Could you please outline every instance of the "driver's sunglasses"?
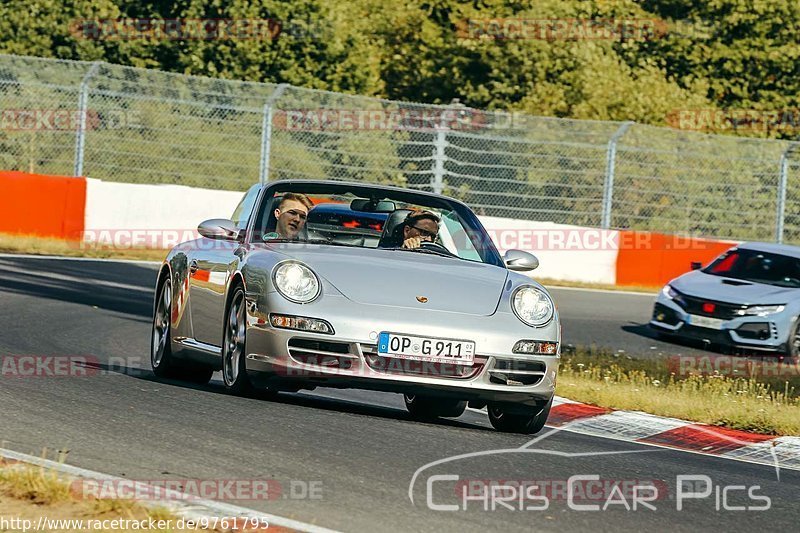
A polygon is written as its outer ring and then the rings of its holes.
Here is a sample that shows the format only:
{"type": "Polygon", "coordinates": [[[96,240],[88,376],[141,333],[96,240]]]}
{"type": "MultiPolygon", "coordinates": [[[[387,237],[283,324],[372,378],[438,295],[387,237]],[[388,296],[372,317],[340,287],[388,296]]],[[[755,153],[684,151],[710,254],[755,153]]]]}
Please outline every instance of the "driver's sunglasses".
{"type": "Polygon", "coordinates": [[[431,232],[414,225],[410,226],[410,227],[414,229],[421,234],[421,236],[430,238],[433,242],[435,240],[438,235],[438,232],[431,232]]]}
{"type": "Polygon", "coordinates": [[[307,219],[307,215],[305,212],[297,210],[287,210],[289,211],[284,211],[283,213],[298,217],[302,220],[306,220],[307,219]]]}

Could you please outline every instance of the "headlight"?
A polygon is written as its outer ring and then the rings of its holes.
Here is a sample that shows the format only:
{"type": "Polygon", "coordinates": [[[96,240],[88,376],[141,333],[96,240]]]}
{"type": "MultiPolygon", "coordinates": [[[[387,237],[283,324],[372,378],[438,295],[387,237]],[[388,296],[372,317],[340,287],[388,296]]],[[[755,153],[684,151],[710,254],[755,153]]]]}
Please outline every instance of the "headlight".
{"type": "Polygon", "coordinates": [[[544,325],[553,317],[554,307],[552,300],[543,290],[530,286],[525,286],[518,289],[512,297],[512,307],[518,318],[528,325],[536,327],[544,325]]]}
{"type": "Polygon", "coordinates": [[[764,316],[782,312],[785,308],[784,303],[779,305],[761,305],[749,306],[736,312],[737,315],[742,316],[764,316]]]}
{"type": "Polygon", "coordinates": [[[273,276],[274,285],[280,294],[290,301],[297,303],[308,303],[317,298],[320,293],[320,284],[318,278],[308,267],[301,263],[292,261],[287,261],[278,265],[274,271],[273,276]]]}
{"type": "Polygon", "coordinates": [[[662,291],[663,295],[670,299],[674,299],[679,294],[669,285],[667,285],[663,287],[662,291]]]}

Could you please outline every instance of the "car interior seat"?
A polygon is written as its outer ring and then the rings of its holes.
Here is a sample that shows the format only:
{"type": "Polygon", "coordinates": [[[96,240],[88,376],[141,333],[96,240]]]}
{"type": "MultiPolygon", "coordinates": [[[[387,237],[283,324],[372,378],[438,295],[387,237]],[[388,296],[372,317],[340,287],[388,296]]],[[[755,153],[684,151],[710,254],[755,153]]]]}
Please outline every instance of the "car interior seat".
{"type": "Polygon", "coordinates": [[[408,209],[397,209],[391,213],[384,223],[384,226],[378,246],[380,248],[390,248],[401,247],[403,243],[403,223],[412,210],[408,209]]]}

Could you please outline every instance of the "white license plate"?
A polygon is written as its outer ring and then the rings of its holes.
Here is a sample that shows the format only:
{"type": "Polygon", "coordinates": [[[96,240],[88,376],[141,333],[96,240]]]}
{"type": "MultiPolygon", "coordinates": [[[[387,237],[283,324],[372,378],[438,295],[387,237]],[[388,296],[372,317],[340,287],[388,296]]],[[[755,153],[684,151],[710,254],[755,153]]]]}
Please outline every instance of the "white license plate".
{"type": "Polygon", "coordinates": [[[378,339],[378,354],[382,356],[411,360],[452,363],[452,364],[469,365],[473,364],[475,349],[475,343],[471,341],[423,337],[385,332],[381,332],[378,339]]]}
{"type": "Polygon", "coordinates": [[[724,321],[720,319],[690,314],[687,320],[687,324],[694,326],[703,327],[712,329],[721,330],[724,321]]]}

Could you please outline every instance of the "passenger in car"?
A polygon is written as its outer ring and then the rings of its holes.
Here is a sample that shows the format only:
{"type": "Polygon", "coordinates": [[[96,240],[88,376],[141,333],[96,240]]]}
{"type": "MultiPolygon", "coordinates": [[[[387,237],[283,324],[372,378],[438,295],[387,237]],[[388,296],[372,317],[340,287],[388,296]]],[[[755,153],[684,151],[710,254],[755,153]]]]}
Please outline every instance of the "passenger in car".
{"type": "Polygon", "coordinates": [[[419,248],[422,241],[433,242],[436,240],[438,234],[440,218],[435,213],[425,210],[419,210],[410,212],[403,224],[403,248],[412,249],[419,248]]]}
{"type": "Polygon", "coordinates": [[[302,230],[306,222],[309,210],[314,206],[311,201],[306,195],[295,193],[285,193],[282,198],[279,205],[275,210],[274,214],[276,219],[276,231],[266,235],[265,239],[277,238],[286,239],[296,239],[302,230]]]}

